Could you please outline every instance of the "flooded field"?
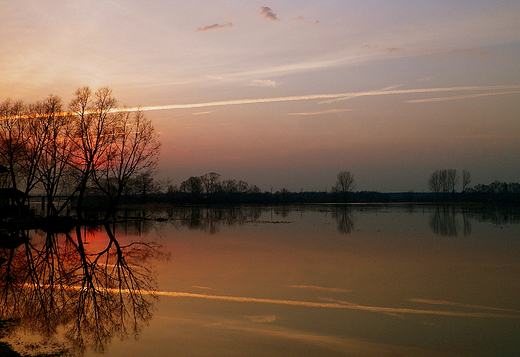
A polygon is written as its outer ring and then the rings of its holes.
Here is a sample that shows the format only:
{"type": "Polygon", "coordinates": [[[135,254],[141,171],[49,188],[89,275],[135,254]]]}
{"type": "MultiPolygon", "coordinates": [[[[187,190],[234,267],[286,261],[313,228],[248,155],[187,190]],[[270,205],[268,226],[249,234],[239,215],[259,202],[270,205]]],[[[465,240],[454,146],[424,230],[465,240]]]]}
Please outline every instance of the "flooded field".
{"type": "Polygon", "coordinates": [[[49,353],[92,356],[380,356],[519,356],[520,349],[520,215],[510,210],[487,210],[442,206],[312,205],[285,207],[198,208],[174,208],[153,212],[142,210],[125,214],[151,218],[145,221],[132,221],[94,229],[81,228],[69,233],[4,232],[0,249],[1,297],[0,334],[2,342],[23,355],[49,353]]]}

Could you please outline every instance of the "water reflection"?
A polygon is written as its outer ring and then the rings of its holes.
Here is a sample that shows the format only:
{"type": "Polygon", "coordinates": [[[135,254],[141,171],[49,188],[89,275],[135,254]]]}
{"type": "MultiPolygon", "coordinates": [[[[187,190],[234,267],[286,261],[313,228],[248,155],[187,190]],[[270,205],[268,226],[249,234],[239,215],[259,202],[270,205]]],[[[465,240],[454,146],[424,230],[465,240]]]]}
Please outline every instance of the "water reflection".
{"type": "Polygon", "coordinates": [[[356,214],[361,213],[377,213],[391,210],[415,214],[429,214],[428,225],[433,233],[443,236],[457,236],[461,234],[468,237],[472,231],[472,220],[483,222],[490,222],[496,225],[520,223],[520,212],[517,208],[509,207],[474,207],[452,206],[392,205],[379,205],[375,204],[359,205],[342,205],[273,206],[255,206],[205,207],[201,206],[193,207],[173,207],[160,211],[144,213],[140,209],[137,218],[141,218],[145,215],[152,219],[157,219],[168,222],[178,227],[186,227],[196,230],[200,230],[212,234],[218,233],[221,226],[227,226],[240,225],[248,223],[291,223],[290,214],[296,212],[303,214],[313,212],[322,212],[326,215],[330,213],[332,217],[336,222],[337,231],[342,234],[351,234],[354,230],[354,225],[356,214]]]}
{"type": "Polygon", "coordinates": [[[353,215],[352,208],[348,206],[336,206],[332,213],[332,217],[336,220],[337,224],[337,229],[340,233],[345,234],[350,234],[354,227],[354,219],[353,215]]]}
{"type": "MultiPolygon", "coordinates": [[[[430,217],[429,221],[429,225],[432,231],[436,234],[443,236],[458,236],[457,221],[457,212],[455,207],[451,206],[442,206],[440,207],[436,207],[430,217]]],[[[464,236],[467,236],[471,234],[472,225],[467,214],[464,211],[459,214],[462,216],[463,230],[464,236]]]]}
{"type": "Polygon", "coordinates": [[[156,290],[155,278],[146,264],[153,258],[160,256],[158,246],[152,243],[134,242],[121,245],[110,226],[105,226],[103,231],[86,231],[78,227],[73,233],[61,234],[20,231],[2,232],[9,237],[0,248],[0,252],[3,262],[0,267],[0,320],[15,319],[19,321],[17,328],[47,339],[57,335],[59,330],[64,331],[68,346],[76,352],[83,352],[88,347],[102,353],[113,337],[125,338],[129,336],[137,337],[152,316],[154,298],[152,292],[156,290]],[[103,238],[88,243],[84,233],[103,238]]]}
{"type": "Polygon", "coordinates": [[[520,213],[517,207],[476,207],[472,208],[452,206],[434,206],[428,222],[433,233],[443,236],[458,236],[462,225],[463,236],[469,236],[472,231],[472,225],[471,220],[475,220],[481,222],[489,222],[497,226],[520,223],[520,213]]]}

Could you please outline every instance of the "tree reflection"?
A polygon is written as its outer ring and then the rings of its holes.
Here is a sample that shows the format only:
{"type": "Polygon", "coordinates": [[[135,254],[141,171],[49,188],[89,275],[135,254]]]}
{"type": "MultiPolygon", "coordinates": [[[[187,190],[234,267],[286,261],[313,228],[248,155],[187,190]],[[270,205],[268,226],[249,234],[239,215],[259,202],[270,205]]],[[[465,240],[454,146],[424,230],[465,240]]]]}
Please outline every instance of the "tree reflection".
{"type": "Polygon", "coordinates": [[[354,227],[354,222],[352,208],[347,206],[336,206],[332,212],[332,217],[336,220],[337,224],[337,228],[340,233],[345,234],[350,234],[354,227]]]}
{"type": "Polygon", "coordinates": [[[142,329],[152,317],[154,298],[153,293],[156,289],[156,283],[151,270],[146,265],[152,259],[161,255],[156,244],[152,243],[134,242],[124,245],[119,242],[109,226],[105,226],[106,239],[92,244],[99,249],[88,249],[93,245],[87,245],[80,226],[71,234],[44,233],[37,239],[29,239],[27,231],[9,232],[21,245],[1,247],[0,255],[5,261],[0,267],[0,320],[19,319],[19,326],[25,330],[40,335],[45,339],[55,337],[58,331],[64,329],[66,338],[74,351],[82,353],[88,347],[98,352],[103,352],[113,337],[125,338],[131,335],[137,337],[142,329]]]}
{"type": "MultiPolygon", "coordinates": [[[[457,212],[455,207],[449,206],[437,206],[434,211],[429,220],[429,225],[433,232],[439,235],[444,236],[458,236],[457,219],[457,212]]],[[[469,218],[465,212],[461,212],[463,225],[463,233],[465,237],[471,234],[472,226],[469,218]]]]}
{"type": "Polygon", "coordinates": [[[221,225],[231,226],[237,224],[242,224],[258,220],[265,208],[255,207],[188,207],[180,208],[176,207],[166,211],[167,220],[181,226],[186,226],[191,229],[200,230],[213,234],[218,232],[221,225]]]}

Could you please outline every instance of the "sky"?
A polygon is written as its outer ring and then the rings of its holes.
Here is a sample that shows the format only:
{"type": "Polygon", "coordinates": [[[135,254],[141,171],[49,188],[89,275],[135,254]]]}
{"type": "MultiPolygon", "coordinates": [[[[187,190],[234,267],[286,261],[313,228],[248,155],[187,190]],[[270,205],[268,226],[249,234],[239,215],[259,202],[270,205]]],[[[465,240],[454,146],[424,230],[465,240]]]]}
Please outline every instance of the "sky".
{"type": "Polygon", "coordinates": [[[471,186],[494,181],[520,182],[520,2],[516,0],[465,0],[395,1],[333,0],[314,1],[174,0],[28,0],[18,1],[0,0],[0,101],[10,98],[29,103],[46,98],[50,94],[59,95],[67,105],[77,87],[111,87],[120,107],[142,107],[159,132],[162,148],[157,178],[170,180],[177,185],[190,177],[216,171],[224,179],[240,179],[266,190],[321,191],[331,189],[339,171],[351,171],[357,183],[357,190],[394,191],[427,191],[427,179],[434,170],[449,168],[471,172],[471,186]]]}

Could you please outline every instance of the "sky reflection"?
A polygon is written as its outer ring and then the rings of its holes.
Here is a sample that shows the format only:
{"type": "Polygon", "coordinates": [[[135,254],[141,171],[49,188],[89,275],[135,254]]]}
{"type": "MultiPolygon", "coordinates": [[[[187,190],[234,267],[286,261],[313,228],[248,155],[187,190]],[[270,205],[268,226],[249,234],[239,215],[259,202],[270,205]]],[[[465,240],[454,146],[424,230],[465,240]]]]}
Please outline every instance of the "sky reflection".
{"type": "MultiPolygon", "coordinates": [[[[520,349],[517,333],[520,323],[520,306],[518,302],[520,267],[518,262],[520,227],[515,212],[492,213],[459,208],[428,206],[323,206],[309,206],[235,209],[193,208],[147,213],[147,217],[161,217],[160,221],[149,220],[144,224],[127,223],[113,226],[111,231],[120,247],[147,248],[136,242],[157,242],[161,254],[139,249],[124,252],[128,274],[144,273],[147,286],[106,284],[101,272],[117,272],[117,254],[97,255],[108,247],[117,248],[109,233],[99,230],[83,241],[86,255],[76,254],[76,245],[50,244],[46,237],[21,242],[19,247],[2,247],[2,257],[8,259],[11,252],[23,263],[26,247],[53,247],[62,253],[47,257],[65,270],[54,277],[56,285],[47,273],[33,274],[34,279],[28,281],[18,274],[14,284],[4,284],[2,318],[18,315],[26,321],[14,336],[23,336],[24,331],[51,336],[61,333],[44,334],[37,324],[29,325],[30,312],[48,308],[52,296],[58,303],[68,296],[71,304],[82,294],[106,302],[103,308],[91,309],[96,304],[87,304],[83,322],[76,325],[85,343],[93,336],[103,343],[103,348],[82,349],[86,356],[97,356],[101,350],[108,356],[143,356],[153,351],[155,356],[222,356],[237,355],[260,356],[275,355],[298,356],[375,356],[395,354],[405,356],[464,356],[515,355],[520,349]],[[81,267],[96,274],[96,284],[82,283],[80,271],[68,276],[68,267],[81,267]],[[12,300],[23,295],[11,293],[6,301],[5,287],[37,297],[22,305],[12,300]],[[432,218],[457,226],[457,234],[441,234],[451,230],[432,228],[432,218]],[[117,329],[118,310],[130,319],[125,330],[117,329]],[[88,319],[90,311],[111,317],[107,321],[88,319]],[[346,214],[352,224],[349,233],[339,227],[346,214]],[[462,235],[465,220],[472,225],[469,234],[462,235]],[[135,304],[142,300],[153,303],[144,309],[135,304]],[[93,327],[103,323],[103,330],[93,327]]],[[[58,332],[68,328],[66,317],[75,316],[65,303],[59,303],[61,325],[51,318],[46,323],[58,332]]],[[[0,268],[5,279],[10,264],[4,262],[0,268]]],[[[43,260],[35,266],[50,266],[43,260]]]]}

